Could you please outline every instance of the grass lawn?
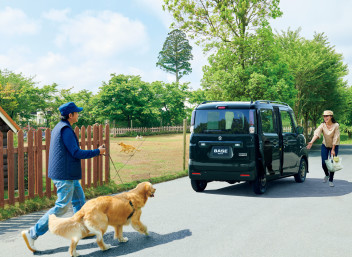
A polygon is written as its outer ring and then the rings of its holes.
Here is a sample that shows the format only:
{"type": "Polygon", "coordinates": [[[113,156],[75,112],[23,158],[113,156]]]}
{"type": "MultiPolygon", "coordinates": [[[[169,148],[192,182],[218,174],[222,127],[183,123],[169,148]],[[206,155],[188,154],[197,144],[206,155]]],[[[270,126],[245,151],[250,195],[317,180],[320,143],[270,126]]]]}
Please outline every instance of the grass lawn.
{"type": "MultiPolygon", "coordinates": [[[[171,134],[169,135],[163,135],[145,136],[141,139],[138,140],[134,137],[126,137],[110,138],[110,154],[115,166],[119,173],[124,183],[136,180],[145,179],[178,173],[183,170],[183,134],[171,134]],[[121,142],[136,147],[139,151],[127,154],[121,151],[122,147],[117,144],[121,142]]],[[[117,183],[121,183],[112,163],[110,165],[111,179],[117,183]]],[[[187,134],[186,143],[186,170],[188,167],[188,161],[189,139],[190,134],[187,134]]]]}

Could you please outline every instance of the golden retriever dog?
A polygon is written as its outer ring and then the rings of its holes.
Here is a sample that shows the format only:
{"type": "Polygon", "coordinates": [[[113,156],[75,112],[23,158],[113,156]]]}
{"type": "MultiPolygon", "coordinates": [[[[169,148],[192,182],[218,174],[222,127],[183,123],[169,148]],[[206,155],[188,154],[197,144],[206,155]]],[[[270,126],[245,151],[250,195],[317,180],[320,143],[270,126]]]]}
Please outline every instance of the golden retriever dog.
{"type": "Polygon", "coordinates": [[[69,218],[58,218],[53,214],[49,216],[49,231],[55,234],[72,240],[69,250],[70,255],[75,257],[79,255],[76,249],[79,240],[89,235],[96,235],[96,240],[99,247],[104,251],[109,249],[112,245],[104,243],[103,236],[109,225],[115,228],[114,238],[119,240],[119,242],[127,242],[129,238],[123,237],[123,226],[131,224],[135,230],[142,234],[148,235],[147,227],[139,220],[142,213],[141,208],[144,207],[149,197],[153,197],[156,190],[150,182],[142,182],[135,188],[129,191],[113,196],[104,196],[98,197],[87,202],[79,211],[69,218]]]}
{"type": "Polygon", "coordinates": [[[141,151],[137,149],[134,147],[135,146],[125,144],[122,142],[117,145],[120,145],[122,148],[123,149],[119,152],[131,153],[129,152],[137,151],[141,151]]]}

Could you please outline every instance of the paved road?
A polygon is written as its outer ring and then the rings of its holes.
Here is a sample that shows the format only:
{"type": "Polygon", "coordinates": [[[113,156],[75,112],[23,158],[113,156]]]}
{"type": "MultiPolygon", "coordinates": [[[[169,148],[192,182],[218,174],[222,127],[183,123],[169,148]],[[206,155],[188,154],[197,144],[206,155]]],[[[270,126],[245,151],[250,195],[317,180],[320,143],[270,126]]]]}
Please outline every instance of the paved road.
{"type": "MultiPolygon", "coordinates": [[[[271,182],[265,195],[257,196],[253,194],[250,186],[245,183],[232,185],[216,182],[210,183],[204,193],[195,193],[191,188],[188,177],[155,185],[157,190],[154,198],[150,199],[143,211],[142,220],[148,226],[150,233],[149,237],[138,234],[130,227],[125,228],[125,234],[130,240],[126,243],[119,243],[113,240],[113,232],[110,228],[103,238],[114,247],[104,253],[99,250],[94,238],[81,240],[77,248],[82,256],[137,256],[198,257],[227,256],[272,257],[301,256],[319,257],[330,256],[348,257],[352,256],[352,175],[348,163],[352,162],[352,146],[343,146],[339,149],[346,169],[335,174],[335,188],[330,188],[327,183],[322,183],[323,173],[320,167],[319,148],[310,151],[310,171],[304,184],[295,183],[293,177],[271,182]]],[[[43,212],[32,214],[0,222],[0,256],[33,256],[27,249],[20,235],[20,231],[34,224],[43,212]]],[[[34,255],[53,256],[68,256],[69,241],[48,233],[36,240],[36,247],[41,250],[34,255]]]]}

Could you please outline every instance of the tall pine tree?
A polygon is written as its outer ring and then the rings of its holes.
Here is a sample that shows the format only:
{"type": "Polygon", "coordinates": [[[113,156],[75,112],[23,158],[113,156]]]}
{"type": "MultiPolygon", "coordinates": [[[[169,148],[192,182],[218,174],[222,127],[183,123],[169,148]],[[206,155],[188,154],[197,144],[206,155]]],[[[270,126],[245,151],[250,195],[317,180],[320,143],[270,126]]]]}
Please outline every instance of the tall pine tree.
{"type": "Polygon", "coordinates": [[[175,29],[169,33],[164,43],[162,51],[159,52],[158,61],[155,66],[159,66],[162,69],[168,72],[176,75],[176,82],[179,82],[180,78],[191,73],[192,71],[191,64],[188,62],[193,59],[192,51],[192,47],[190,45],[185,33],[178,29],[175,29]]]}

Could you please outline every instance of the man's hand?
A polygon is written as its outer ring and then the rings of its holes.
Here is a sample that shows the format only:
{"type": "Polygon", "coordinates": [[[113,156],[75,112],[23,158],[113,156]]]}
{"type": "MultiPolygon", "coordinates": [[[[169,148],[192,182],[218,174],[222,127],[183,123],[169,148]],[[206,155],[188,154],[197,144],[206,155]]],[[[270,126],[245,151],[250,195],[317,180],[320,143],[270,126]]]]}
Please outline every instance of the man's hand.
{"type": "Polygon", "coordinates": [[[104,154],[106,150],[105,147],[105,145],[100,145],[102,146],[98,146],[100,147],[98,148],[100,152],[100,155],[104,154]]]}

